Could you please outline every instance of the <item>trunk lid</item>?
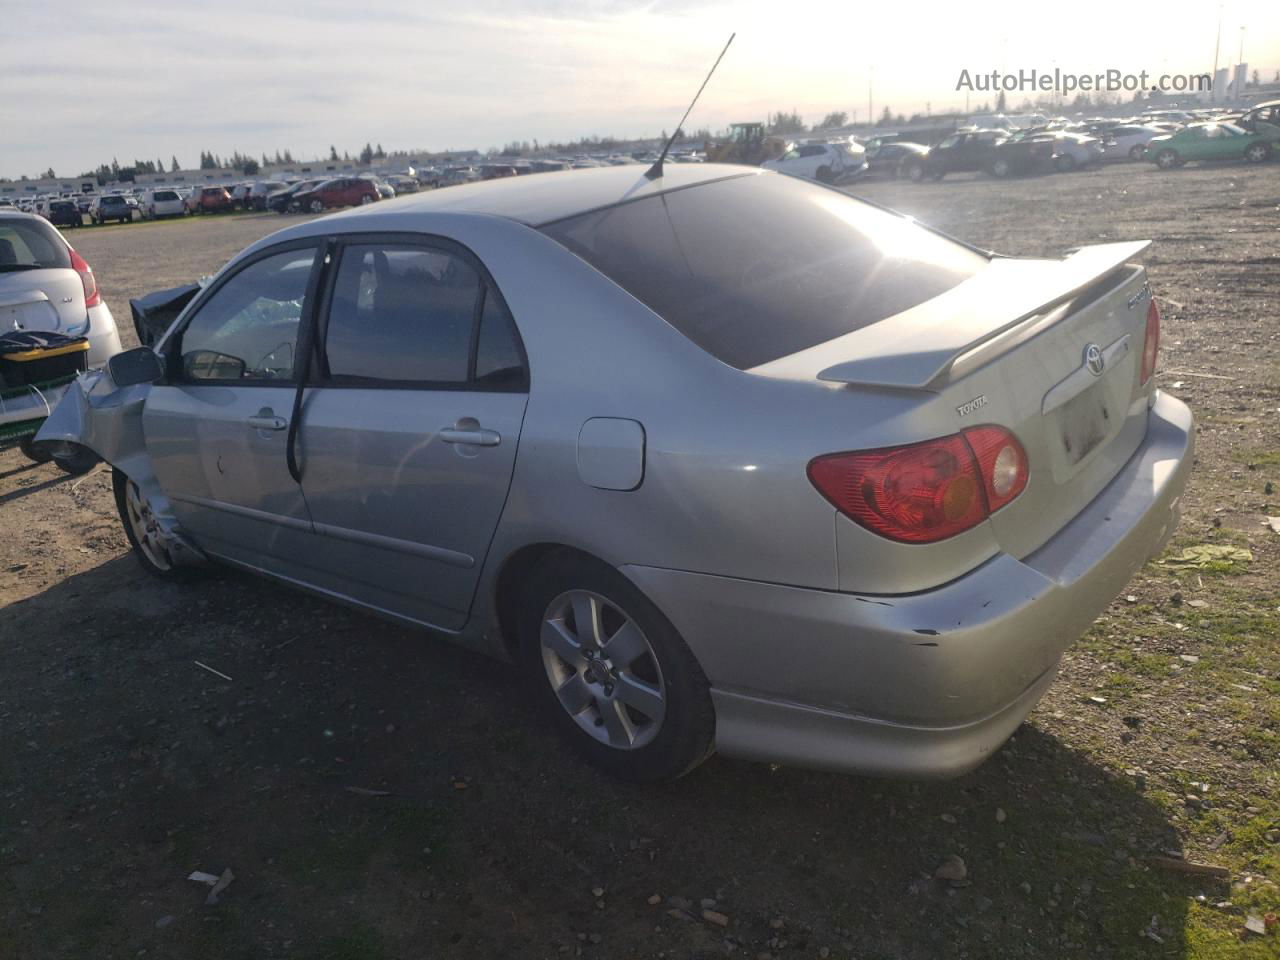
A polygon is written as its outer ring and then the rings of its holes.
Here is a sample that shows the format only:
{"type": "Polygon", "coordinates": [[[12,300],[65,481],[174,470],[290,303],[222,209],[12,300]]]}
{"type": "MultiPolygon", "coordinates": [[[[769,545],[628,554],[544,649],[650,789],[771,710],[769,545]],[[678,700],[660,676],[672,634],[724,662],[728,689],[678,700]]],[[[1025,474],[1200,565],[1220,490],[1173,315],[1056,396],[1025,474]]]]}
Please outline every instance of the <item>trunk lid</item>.
{"type": "Polygon", "coordinates": [[[1086,506],[1116,474],[1145,438],[1150,387],[1139,383],[1150,291],[1143,268],[1127,262],[1149,245],[1141,242],[1089,246],[1062,260],[994,258],[989,269],[936,298],[846,336],[754,369],[753,373],[792,378],[808,377],[902,397],[911,413],[884,438],[884,446],[942,436],[987,423],[1012,430],[1026,451],[1030,478],[1022,494],[986,521],[998,549],[1021,559],[1042,545],[1086,506]]]}

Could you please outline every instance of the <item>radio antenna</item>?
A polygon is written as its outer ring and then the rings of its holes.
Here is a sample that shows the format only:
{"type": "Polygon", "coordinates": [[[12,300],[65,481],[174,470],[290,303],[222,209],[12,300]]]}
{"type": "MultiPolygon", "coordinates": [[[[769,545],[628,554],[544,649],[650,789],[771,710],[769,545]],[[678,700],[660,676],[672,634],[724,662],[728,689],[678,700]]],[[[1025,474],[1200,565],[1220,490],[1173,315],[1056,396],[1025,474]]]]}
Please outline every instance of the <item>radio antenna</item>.
{"type": "Polygon", "coordinates": [[[736,36],[736,31],[730,37],[703,82],[675,130],[665,144],[657,160],[644,174],[646,178],[651,180],[659,178],[663,175],[663,168],[664,162],[670,148],[681,131],[686,120],[724,55],[736,36]]]}

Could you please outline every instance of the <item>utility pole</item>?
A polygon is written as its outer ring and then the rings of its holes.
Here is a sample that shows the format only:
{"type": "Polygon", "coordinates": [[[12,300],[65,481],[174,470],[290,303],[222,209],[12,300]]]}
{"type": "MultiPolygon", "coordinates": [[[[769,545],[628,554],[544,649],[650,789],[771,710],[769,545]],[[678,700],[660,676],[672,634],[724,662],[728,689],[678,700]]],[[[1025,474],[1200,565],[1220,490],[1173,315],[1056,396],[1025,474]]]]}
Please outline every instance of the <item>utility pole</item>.
{"type": "Polygon", "coordinates": [[[868,72],[868,124],[874,124],[873,100],[872,95],[874,67],[869,65],[868,72]]]}
{"type": "Polygon", "coordinates": [[[1216,89],[1221,32],[1223,4],[1219,4],[1219,13],[1215,43],[1215,51],[1211,87],[1211,103],[1217,103],[1217,87],[1216,89]]]}

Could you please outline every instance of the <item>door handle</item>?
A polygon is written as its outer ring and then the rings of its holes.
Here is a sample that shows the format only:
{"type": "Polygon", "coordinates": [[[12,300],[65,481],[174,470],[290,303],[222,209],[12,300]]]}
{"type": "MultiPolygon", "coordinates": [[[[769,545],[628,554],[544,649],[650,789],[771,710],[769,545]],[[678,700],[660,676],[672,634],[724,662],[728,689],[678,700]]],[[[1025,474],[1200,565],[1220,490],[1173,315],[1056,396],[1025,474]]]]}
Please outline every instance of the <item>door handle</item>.
{"type": "Polygon", "coordinates": [[[501,441],[501,435],[496,431],[478,427],[467,429],[451,428],[440,429],[438,436],[445,442],[455,444],[463,444],[481,446],[497,446],[501,441]]]}
{"type": "Polygon", "coordinates": [[[245,422],[250,428],[258,430],[274,431],[278,431],[286,429],[288,425],[288,421],[284,417],[260,414],[246,418],[245,422]]]}

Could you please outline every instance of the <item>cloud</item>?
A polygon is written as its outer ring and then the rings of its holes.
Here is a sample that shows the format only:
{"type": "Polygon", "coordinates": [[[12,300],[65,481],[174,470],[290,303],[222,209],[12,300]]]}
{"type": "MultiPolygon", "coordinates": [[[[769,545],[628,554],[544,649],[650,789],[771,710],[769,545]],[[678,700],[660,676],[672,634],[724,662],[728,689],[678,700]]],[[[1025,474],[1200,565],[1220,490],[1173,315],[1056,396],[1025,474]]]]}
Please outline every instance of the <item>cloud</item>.
{"type": "MultiPolygon", "coordinates": [[[[199,0],[131,0],[124,4],[63,0],[55,8],[29,0],[4,0],[5,95],[0,107],[0,174],[34,173],[49,166],[71,175],[105,160],[172,155],[190,162],[201,151],[327,153],[330,143],[353,152],[367,141],[414,148],[485,147],[517,139],[568,139],[587,134],[651,135],[674,126],[731,30],[739,36],[688,124],[715,127],[794,107],[810,117],[836,108],[866,116],[869,73],[874,66],[874,109],[888,103],[897,111],[964,106],[953,87],[960,68],[1208,69],[1217,10],[1197,7],[1181,17],[1152,17],[1146,7],[1082,0],[1047,24],[1014,0],[994,0],[977,16],[971,6],[919,0],[909,8],[839,2],[787,6],[761,0],[478,0],[446,6],[414,0],[221,0],[213,9],[199,0]],[[53,62],[38,38],[55,36],[59,55],[53,62]]],[[[1270,0],[1237,0],[1224,27],[1223,62],[1234,55],[1236,19],[1248,23],[1247,59],[1280,66],[1280,5],[1270,0]]]]}

